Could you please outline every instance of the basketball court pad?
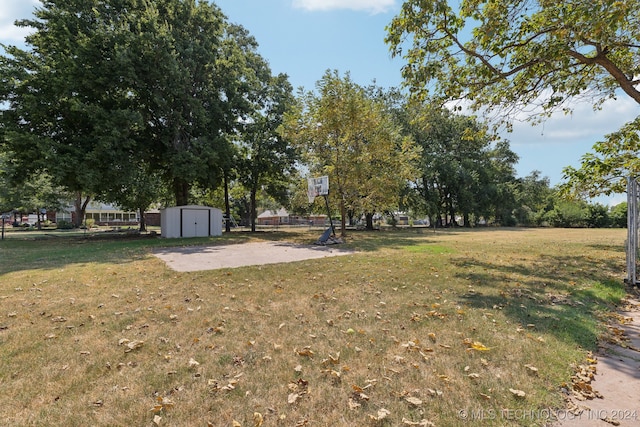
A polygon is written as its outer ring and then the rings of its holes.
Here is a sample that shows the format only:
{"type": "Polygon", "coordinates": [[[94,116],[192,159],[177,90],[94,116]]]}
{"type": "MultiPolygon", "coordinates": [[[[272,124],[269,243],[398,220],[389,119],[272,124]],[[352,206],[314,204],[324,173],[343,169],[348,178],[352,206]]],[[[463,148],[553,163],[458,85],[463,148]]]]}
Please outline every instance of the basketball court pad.
{"type": "Polygon", "coordinates": [[[330,246],[303,245],[284,242],[252,242],[241,244],[163,248],[154,251],[154,255],[165,262],[169,268],[179,272],[186,272],[210,270],[225,268],[234,268],[246,266],[283,263],[353,254],[356,251],[330,246]]]}

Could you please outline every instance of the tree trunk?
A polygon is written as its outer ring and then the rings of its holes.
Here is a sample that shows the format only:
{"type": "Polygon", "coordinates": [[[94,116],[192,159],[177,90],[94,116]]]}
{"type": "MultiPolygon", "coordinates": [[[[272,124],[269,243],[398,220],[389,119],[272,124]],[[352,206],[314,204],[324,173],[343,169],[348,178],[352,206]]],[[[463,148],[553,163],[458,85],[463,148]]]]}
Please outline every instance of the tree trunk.
{"type": "Polygon", "coordinates": [[[142,232],[147,232],[146,223],[145,208],[140,207],[139,210],[140,220],[140,224],[139,231],[142,232]]]}
{"type": "Polygon", "coordinates": [[[189,201],[189,191],[190,187],[188,182],[178,178],[174,178],[174,193],[176,201],[176,206],[181,206],[188,205],[189,201]]]}
{"type": "Polygon", "coordinates": [[[228,177],[226,171],[223,173],[224,185],[224,190],[225,212],[225,230],[228,234],[231,230],[231,220],[230,207],[229,196],[228,181],[228,177]]]}
{"type": "Polygon", "coordinates": [[[344,199],[345,198],[341,197],[340,205],[341,219],[341,237],[346,237],[346,211],[344,199]]]}
{"type": "Polygon", "coordinates": [[[373,213],[365,213],[366,223],[366,229],[368,230],[372,230],[374,229],[373,224],[373,213]]]}
{"type": "Polygon", "coordinates": [[[456,219],[455,215],[455,211],[453,207],[453,203],[449,203],[449,210],[450,222],[450,226],[452,226],[453,227],[458,225],[456,219]]]}
{"type": "Polygon", "coordinates": [[[257,190],[252,188],[251,190],[250,197],[250,215],[251,231],[254,232],[256,231],[256,221],[257,215],[256,200],[256,196],[257,190]]]}
{"type": "Polygon", "coordinates": [[[76,214],[74,224],[73,224],[75,228],[80,228],[83,222],[87,206],[90,200],[91,200],[91,196],[88,196],[83,200],[82,192],[76,192],[76,198],[74,204],[76,214]]]}

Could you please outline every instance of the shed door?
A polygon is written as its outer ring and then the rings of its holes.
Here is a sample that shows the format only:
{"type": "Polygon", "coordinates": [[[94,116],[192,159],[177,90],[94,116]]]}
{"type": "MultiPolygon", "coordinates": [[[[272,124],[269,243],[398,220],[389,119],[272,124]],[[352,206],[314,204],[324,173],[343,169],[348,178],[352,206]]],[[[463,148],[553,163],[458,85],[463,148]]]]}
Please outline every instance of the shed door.
{"type": "Polygon", "coordinates": [[[200,237],[209,235],[209,210],[182,209],[181,212],[181,237],[200,237]]]}

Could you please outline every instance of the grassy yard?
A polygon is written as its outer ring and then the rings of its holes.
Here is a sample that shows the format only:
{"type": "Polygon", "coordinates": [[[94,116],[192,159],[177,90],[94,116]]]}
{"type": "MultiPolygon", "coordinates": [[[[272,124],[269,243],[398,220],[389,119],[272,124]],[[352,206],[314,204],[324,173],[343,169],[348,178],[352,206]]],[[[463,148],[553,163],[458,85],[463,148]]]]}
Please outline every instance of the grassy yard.
{"type": "Polygon", "coordinates": [[[261,239],[314,242],[318,232],[233,233],[215,240],[170,241],[157,238],[100,238],[93,236],[54,237],[47,233],[30,240],[13,236],[0,242],[0,424],[4,426],[426,426],[495,425],[546,425],[550,411],[564,406],[562,390],[579,364],[584,363],[603,331],[599,321],[624,295],[625,230],[486,229],[478,230],[354,232],[344,245],[360,251],[353,255],[311,261],[190,273],[175,273],[150,253],[155,245],[217,243],[261,239]]]}

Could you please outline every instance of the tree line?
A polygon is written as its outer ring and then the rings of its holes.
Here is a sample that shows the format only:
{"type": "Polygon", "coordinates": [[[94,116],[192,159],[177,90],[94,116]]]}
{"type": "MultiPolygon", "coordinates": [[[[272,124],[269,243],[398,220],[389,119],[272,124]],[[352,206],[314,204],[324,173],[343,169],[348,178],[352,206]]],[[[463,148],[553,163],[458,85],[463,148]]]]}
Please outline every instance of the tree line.
{"type": "Polygon", "coordinates": [[[372,228],[374,216],[406,211],[416,218],[426,217],[439,226],[491,224],[506,225],[605,226],[617,224],[614,213],[602,206],[563,199],[536,170],[524,178],[515,177],[516,154],[482,120],[442,106],[435,98],[408,96],[406,91],[355,84],[348,75],[328,69],[312,91],[294,91],[285,74],[273,75],[267,60],[258,55],[258,43],[244,27],[230,23],[216,4],[192,0],[94,0],[79,2],[44,0],[32,18],[17,23],[34,30],[25,40],[26,49],[6,45],[0,59],[0,211],[58,209],[62,200],[73,200],[78,227],[89,200],[98,200],[140,212],[141,220],[149,207],[201,203],[224,207],[227,216],[241,217],[255,230],[258,207],[287,206],[292,213],[306,214],[324,207],[306,202],[306,176],[329,175],[330,199],[344,234],[347,224],[362,220],[367,228],[372,228]]]}

